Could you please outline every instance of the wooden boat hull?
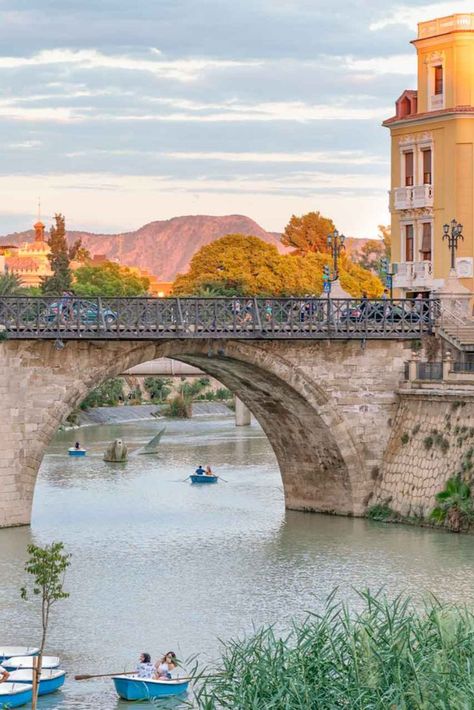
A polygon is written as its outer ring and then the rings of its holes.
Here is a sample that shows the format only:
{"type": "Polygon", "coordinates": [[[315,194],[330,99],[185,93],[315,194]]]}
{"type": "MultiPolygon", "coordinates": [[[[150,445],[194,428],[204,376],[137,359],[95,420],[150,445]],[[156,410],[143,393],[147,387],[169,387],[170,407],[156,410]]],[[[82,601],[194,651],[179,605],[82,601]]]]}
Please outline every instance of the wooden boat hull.
{"type": "MultiPolygon", "coordinates": [[[[52,669],[43,669],[41,675],[38,692],[39,695],[45,695],[53,693],[60,689],[64,684],[66,676],[66,672],[64,670],[52,669]]],[[[10,673],[9,682],[12,682],[16,684],[32,684],[33,678],[33,669],[22,669],[10,673]]]]}
{"type": "Polygon", "coordinates": [[[212,484],[217,483],[219,477],[215,476],[209,476],[204,474],[198,475],[200,474],[194,474],[190,476],[192,484],[212,484]]]}
{"type": "Polygon", "coordinates": [[[32,685],[11,683],[8,681],[0,684],[0,707],[9,709],[23,706],[32,701],[32,685]]]}
{"type": "Polygon", "coordinates": [[[0,664],[4,661],[9,658],[17,656],[34,656],[39,653],[39,649],[34,647],[8,646],[0,647],[0,664]]]}
{"type": "Polygon", "coordinates": [[[127,700],[148,700],[154,698],[165,698],[182,694],[186,692],[189,685],[189,681],[179,681],[179,679],[167,681],[144,679],[132,676],[114,676],[113,679],[116,691],[121,698],[127,700]]]}
{"type": "Polygon", "coordinates": [[[72,448],[68,449],[68,455],[70,456],[81,457],[86,456],[86,452],[87,453],[85,449],[79,449],[72,448]]]}

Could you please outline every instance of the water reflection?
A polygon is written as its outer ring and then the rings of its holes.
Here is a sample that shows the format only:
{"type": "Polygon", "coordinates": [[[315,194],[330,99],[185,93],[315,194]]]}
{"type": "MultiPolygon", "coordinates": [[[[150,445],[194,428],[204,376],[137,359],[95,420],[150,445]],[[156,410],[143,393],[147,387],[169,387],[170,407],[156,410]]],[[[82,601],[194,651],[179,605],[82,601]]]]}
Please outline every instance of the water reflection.
{"type": "MultiPolygon", "coordinates": [[[[51,630],[50,648],[63,657],[69,673],[124,671],[132,667],[140,651],[150,651],[154,657],[172,648],[184,659],[197,652],[210,661],[219,654],[218,639],[247,632],[256,624],[271,622],[285,627],[290,617],[321,607],[326,596],[338,584],[340,596],[357,604],[356,588],[385,586],[390,593],[407,591],[420,597],[429,589],[443,598],[474,602],[472,538],[419,529],[284,511],[280,474],[268,442],[258,427],[236,429],[231,418],[168,422],[159,456],[131,456],[126,466],[105,464],[101,456],[112,439],[122,437],[133,451],[148,441],[162,424],[141,421],[123,425],[89,427],[80,431],[80,441],[89,449],[86,459],[66,457],[67,447],[78,438],[77,432],[59,433],[43,463],[36,493],[32,527],[0,531],[0,625],[4,643],[27,643],[38,636],[38,618],[31,605],[19,599],[26,545],[31,539],[40,544],[61,538],[73,555],[68,582],[72,597],[62,605],[51,630]],[[181,482],[196,465],[209,463],[230,483],[200,488],[181,482]]],[[[118,703],[109,681],[68,682],[63,693],[40,701],[43,708],[126,709],[127,703],[118,703]]]]}

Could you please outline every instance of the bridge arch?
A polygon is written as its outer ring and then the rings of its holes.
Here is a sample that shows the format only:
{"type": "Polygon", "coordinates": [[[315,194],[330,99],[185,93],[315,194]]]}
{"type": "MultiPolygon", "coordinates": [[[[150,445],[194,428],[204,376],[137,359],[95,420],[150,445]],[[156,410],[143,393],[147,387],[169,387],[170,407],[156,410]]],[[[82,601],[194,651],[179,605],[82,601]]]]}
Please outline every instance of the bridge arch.
{"type": "MultiPolygon", "coordinates": [[[[196,366],[219,380],[241,398],[261,424],[275,452],[282,476],[286,506],[293,509],[358,515],[362,513],[372,486],[369,470],[378,454],[369,446],[354,407],[349,408],[350,417],[341,404],[341,393],[334,381],[335,360],[331,348],[337,347],[349,361],[361,350],[357,343],[302,343],[300,353],[296,343],[228,340],[212,341],[175,339],[166,341],[93,342],[71,341],[59,352],[51,341],[7,342],[3,344],[0,359],[10,392],[7,396],[10,417],[3,427],[4,439],[10,442],[4,458],[0,463],[0,484],[8,495],[0,497],[0,525],[27,524],[30,519],[35,480],[45,450],[61,422],[89,391],[106,379],[144,362],[161,357],[170,357],[196,366]]],[[[385,404],[394,407],[395,396],[393,391],[385,404]]],[[[402,345],[397,342],[395,357],[400,360],[402,345]]],[[[379,349],[388,347],[383,343],[374,343],[379,349]]],[[[368,392],[360,391],[361,403],[368,392]]],[[[361,404],[362,411],[367,410],[367,405],[361,404]]]]}

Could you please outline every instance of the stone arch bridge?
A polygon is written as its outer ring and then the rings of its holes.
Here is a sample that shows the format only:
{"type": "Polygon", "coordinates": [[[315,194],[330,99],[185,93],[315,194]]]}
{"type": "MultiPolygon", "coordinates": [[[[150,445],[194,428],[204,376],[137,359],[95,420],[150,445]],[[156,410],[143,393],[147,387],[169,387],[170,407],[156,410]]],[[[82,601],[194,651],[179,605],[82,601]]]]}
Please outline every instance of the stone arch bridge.
{"type": "MultiPolygon", "coordinates": [[[[0,386],[2,455],[0,459],[0,527],[29,524],[35,483],[44,452],[61,422],[90,390],[106,379],[149,360],[167,357],[191,364],[220,380],[248,406],[263,428],[275,452],[282,476],[286,506],[291,509],[353,515],[363,515],[372,494],[377,470],[381,463],[397,405],[397,389],[404,376],[404,364],[410,357],[410,340],[430,331],[432,323],[413,316],[412,305],[403,305],[412,318],[392,319],[386,304],[381,305],[384,321],[369,316],[368,306],[362,319],[336,320],[334,308],[341,314],[365,306],[351,301],[331,308],[324,302],[326,321],[315,319],[322,302],[299,302],[296,309],[294,299],[277,304],[284,316],[276,320],[276,300],[271,301],[272,312],[268,320],[268,302],[252,301],[254,309],[262,309],[257,321],[256,313],[235,315],[235,299],[219,300],[218,307],[227,311],[223,320],[213,316],[204,327],[195,314],[192,326],[171,317],[167,325],[157,317],[153,329],[138,325],[121,329],[119,319],[105,321],[105,316],[116,312],[113,305],[94,300],[67,304],[67,313],[57,302],[40,299],[5,299],[0,299],[0,322],[8,336],[0,345],[0,386]]],[[[209,309],[213,305],[207,300],[204,308],[209,309]]]]}

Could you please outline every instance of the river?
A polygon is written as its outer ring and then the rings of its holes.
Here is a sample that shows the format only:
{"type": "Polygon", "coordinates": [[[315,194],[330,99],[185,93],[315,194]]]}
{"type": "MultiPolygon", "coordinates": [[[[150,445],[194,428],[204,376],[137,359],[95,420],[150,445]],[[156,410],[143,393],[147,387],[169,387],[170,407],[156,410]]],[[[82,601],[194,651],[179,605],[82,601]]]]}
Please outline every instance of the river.
{"type": "Polygon", "coordinates": [[[281,479],[274,455],[259,425],[235,429],[231,416],[169,421],[158,456],[133,456],[126,465],[107,464],[101,459],[107,443],[120,436],[133,449],[149,440],[163,423],[141,421],[117,425],[100,425],[58,434],[43,461],[36,490],[32,527],[0,530],[0,644],[31,644],[38,639],[38,612],[34,603],[20,600],[19,589],[26,579],[23,570],[27,544],[62,540],[73,557],[66,585],[72,596],[55,609],[47,648],[61,656],[70,675],[63,692],[41,699],[40,707],[89,710],[127,709],[129,704],[118,701],[108,680],[76,682],[71,679],[75,673],[121,672],[132,667],[141,650],[157,655],[173,648],[182,659],[198,653],[203,661],[211,663],[219,654],[219,640],[251,631],[253,625],[269,622],[286,629],[292,616],[301,616],[309,609],[319,609],[332,589],[338,585],[340,597],[357,606],[356,588],[386,589],[388,593],[407,592],[419,598],[431,591],[442,599],[474,603],[474,538],[431,530],[285,511],[281,479]],[[196,465],[209,463],[227,480],[210,487],[200,487],[181,482],[196,465]],[[68,458],[65,451],[78,437],[89,450],[85,459],[68,458]]]}

